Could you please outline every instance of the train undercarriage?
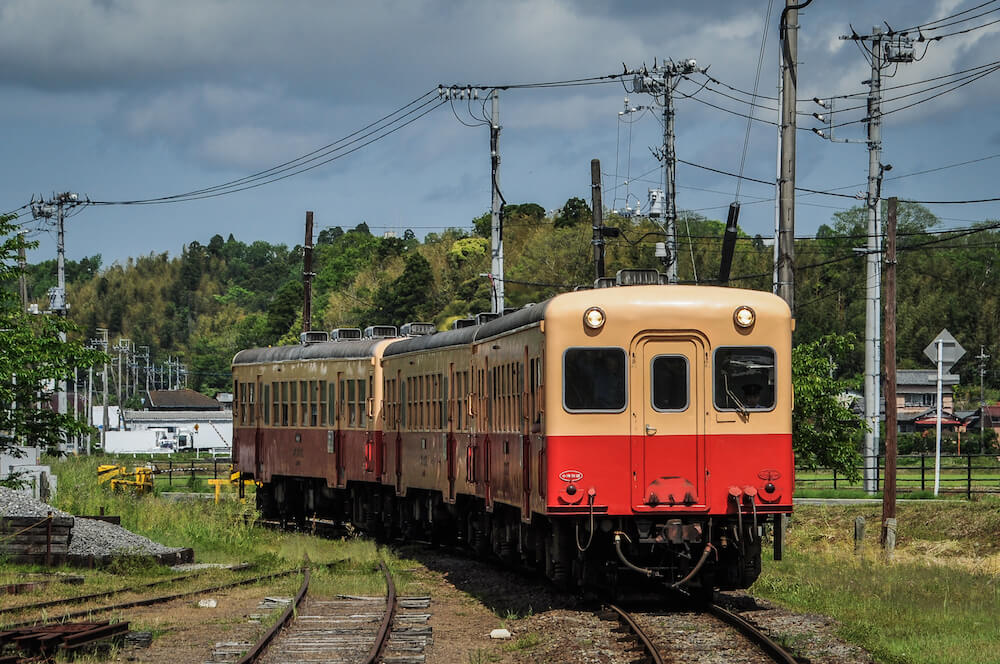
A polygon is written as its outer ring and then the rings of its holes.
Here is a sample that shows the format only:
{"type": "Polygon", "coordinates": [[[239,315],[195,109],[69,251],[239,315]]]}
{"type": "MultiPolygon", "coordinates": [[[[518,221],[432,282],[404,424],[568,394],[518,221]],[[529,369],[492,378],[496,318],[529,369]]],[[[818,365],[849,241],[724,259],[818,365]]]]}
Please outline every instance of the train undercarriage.
{"type": "Polygon", "coordinates": [[[520,509],[497,503],[488,511],[482,499],[462,495],[453,503],[445,502],[439,492],[411,490],[404,496],[397,496],[392,487],[367,483],[349,483],[346,488],[329,488],[322,479],[276,477],[257,489],[257,505],[264,518],[302,526],[311,518],[332,519],[379,539],[420,541],[466,547],[480,557],[497,559],[506,565],[534,569],[564,589],[593,588],[611,592],[617,596],[638,597],[654,588],[676,587],[699,599],[709,599],[714,590],[748,588],[761,572],[761,540],[776,516],[693,516],[621,517],[598,515],[549,516],[534,514],[529,522],[522,521],[520,509]]]}

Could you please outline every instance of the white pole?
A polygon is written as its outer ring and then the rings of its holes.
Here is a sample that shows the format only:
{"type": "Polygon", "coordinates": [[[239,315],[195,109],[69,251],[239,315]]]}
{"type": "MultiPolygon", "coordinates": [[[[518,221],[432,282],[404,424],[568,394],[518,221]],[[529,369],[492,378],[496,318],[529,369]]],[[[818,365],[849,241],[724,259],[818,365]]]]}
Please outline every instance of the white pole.
{"type": "Polygon", "coordinates": [[[942,418],[942,394],[943,340],[937,340],[937,381],[936,385],[937,395],[936,443],[935,464],[935,472],[934,495],[937,496],[939,492],[940,478],[940,464],[941,442],[942,418]]]}

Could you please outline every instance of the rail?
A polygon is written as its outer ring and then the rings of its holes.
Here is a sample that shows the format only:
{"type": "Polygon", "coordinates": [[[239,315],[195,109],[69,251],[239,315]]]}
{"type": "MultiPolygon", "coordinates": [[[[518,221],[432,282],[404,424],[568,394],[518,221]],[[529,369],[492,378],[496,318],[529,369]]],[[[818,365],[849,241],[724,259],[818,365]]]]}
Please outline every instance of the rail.
{"type": "Polygon", "coordinates": [[[275,625],[239,660],[237,664],[251,664],[257,661],[277,634],[284,628],[291,619],[307,592],[311,576],[310,568],[306,565],[303,569],[303,582],[293,601],[284,611],[275,625]]]}
{"type": "MultiPolygon", "coordinates": [[[[2,626],[6,630],[10,630],[42,623],[43,624],[51,620],[62,620],[79,617],[101,612],[118,611],[130,608],[168,602],[187,597],[253,584],[298,573],[299,569],[294,569],[240,580],[226,584],[180,593],[91,608],[75,612],[59,615],[47,616],[11,625],[2,626]]],[[[27,611],[35,607],[31,605],[23,605],[18,609],[27,611]]],[[[180,577],[173,579],[178,581],[180,577]]],[[[127,592],[128,588],[122,591],[127,592]]]]}
{"type": "Polygon", "coordinates": [[[739,616],[716,604],[710,604],[707,608],[708,612],[718,619],[736,629],[753,641],[777,664],[797,664],[796,659],[788,652],[751,623],[739,616]]]}
{"type": "Polygon", "coordinates": [[[645,632],[641,628],[631,615],[630,613],[613,604],[607,606],[617,615],[618,619],[636,636],[649,657],[652,664],[663,664],[664,660],[662,655],[645,632]]]}
{"type": "MultiPolygon", "coordinates": [[[[305,566],[303,583],[292,603],[290,603],[276,623],[253,647],[244,654],[237,664],[255,664],[263,657],[274,640],[282,630],[289,626],[307,592],[310,578],[310,569],[307,561],[305,566]]],[[[396,589],[391,573],[383,561],[378,562],[386,580],[386,607],[381,624],[369,651],[362,664],[374,664],[379,661],[389,639],[396,610],[397,600],[396,589]]],[[[334,630],[333,637],[342,639],[343,635],[334,630]]],[[[321,647],[313,652],[314,656],[322,651],[321,647]]],[[[295,627],[290,628],[294,633],[295,627]]]]}
{"type": "MultiPolygon", "coordinates": [[[[767,657],[777,664],[797,664],[797,660],[787,650],[771,639],[754,625],[748,621],[716,604],[710,604],[706,607],[705,611],[727,625],[735,629],[755,643],[767,657]]],[[[613,604],[608,606],[639,641],[652,664],[661,664],[665,661],[662,654],[642,628],[638,624],[630,613],[613,604]]]]}
{"type": "MultiPolygon", "coordinates": [[[[970,500],[974,494],[1000,494],[1000,457],[995,454],[941,454],[940,493],[963,494],[970,500]]],[[[897,460],[896,484],[898,493],[934,490],[935,458],[933,454],[914,455],[898,455],[897,460]]],[[[832,489],[863,488],[861,481],[852,481],[835,469],[823,468],[814,469],[796,468],[796,484],[798,488],[832,489]]],[[[885,470],[885,455],[863,457],[863,465],[853,469],[862,476],[866,469],[874,474],[877,492],[883,489],[885,470]]]]}
{"type": "Polygon", "coordinates": [[[376,636],[376,639],[365,660],[363,660],[364,664],[375,664],[378,660],[388,640],[396,609],[396,588],[390,572],[384,561],[379,560],[379,565],[385,576],[387,588],[386,603],[386,608],[379,631],[376,636]]]}

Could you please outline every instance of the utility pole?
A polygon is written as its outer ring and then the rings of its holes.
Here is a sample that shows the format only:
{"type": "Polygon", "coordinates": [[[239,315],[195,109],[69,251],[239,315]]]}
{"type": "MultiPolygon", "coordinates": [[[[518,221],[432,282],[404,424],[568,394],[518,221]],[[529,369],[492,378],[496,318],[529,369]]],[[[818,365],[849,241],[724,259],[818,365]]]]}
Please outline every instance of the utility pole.
{"type": "Polygon", "coordinates": [[[150,390],[150,378],[149,374],[150,364],[150,347],[145,345],[138,348],[143,349],[143,353],[141,356],[145,362],[144,376],[145,378],[145,391],[147,395],[150,390]]]}
{"type": "Polygon", "coordinates": [[[881,57],[881,28],[875,27],[872,31],[872,67],[868,103],[869,177],[868,175],[866,278],[865,389],[866,417],[869,428],[865,435],[865,488],[870,493],[877,492],[877,475],[880,429],[880,337],[881,255],[880,242],[881,228],[878,220],[879,198],[877,191],[881,181],[880,165],[881,149],[881,87],[880,83],[881,57]]]}
{"type": "Polygon", "coordinates": [[[663,147],[652,152],[662,162],[662,177],[664,185],[665,198],[666,264],[668,283],[675,284],[678,280],[678,272],[676,229],[677,214],[676,199],[676,156],[675,143],[673,93],[681,78],[696,72],[704,73],[708,67],[698,69],[696,60],[688,59],[677,62],[667,59],[660,65],[655,64],[652,70],[643,69],[640,73],[635,74],[633,85],[634,91],[652,94],[663,109],[663,147]]]}
{"type": "Polygon", "coordinates": [[[605,254],[603,212],[600,165],[599,159],[591,159],[592,199],[593,237],[592,243],[594,250],[595,279],[599,279],[605,276],[605,254]]]}
{"type": "MultiPolygon", "coordinates": [[[[34,218],[40,218],[51,219],[54,214],[57,220],[57,286],[49,289],[50,311],[65,319],[68,309],[66,301],[65,276],[65,207],[77,205],[79,197],[77,193],[63,192],[53,196],[50,201],[40,201],[31,205],[34,218]]],[[[67,388],[66,381],[59,381],[57,388],[57,412],[61,415],[67,414],[67,388]]],[[[62,343],[66,342],[66,332],[59,332],[59,338],[62,343]]],[[[63,440],[63,446],[69,441],[63,440]]]]}
{"type": "Polygon", "coordinates": [[[810,3],[795,4],[794,0],[786,0],[786,6],[782,13],[779,34],[779,41],[782,54],[782,95],[780,139],[779,216],[776,259],[777,294],[785,300],[794,316],[794,212],[796,128],[797,58],[798,9],[810,3]]]}
{"type": "Polygon", "coordinates": [[[885,312],[886,316],[885,369],[886,427],[885,472],[883,497],[882,546],[890,555],[895,543],[896,513],[896,469],[897,443],[896,374],[896,251],[897,197],[888,199],[887,213],[886,294],[885,312]]]}
{"type": "MultiPolygon", "coordinates": [[[[86,422],[88,426],[92,426],[93,422],[93,407],[92,403],[93,397],[93,366],[91,365],[88,369],[88,395],[86,403],[86,422]]],[[[86,443],[86,450],[88,457],[91,453],[91,442],[88,436],[86,443]]]]}
{"type": "Polygon", "coordinates": [[[980,353],[976,358],[979,362],[980,388],[980,398],[979,402],[980,408],[980,414],[979,421],[981,437],[981,445],[980,452],[986,454],[985,436],[986,405],[984,387],[984,378],[986,370],[986,364],[991,355],[985,354],[985,347],[981,345],[980,353]]]}
{"type": "MultiPolygon", "coordinates": [[[[866,122],[869,159],[868,191],[866,199],[867,219],[866,269],[865,375],[864,380],[865,402],[865,419],[869,429],[865,434],[864,455],[865,459],[864,478],[865,489],[870,493],[877,491],[877,472],[880,434],[881,386],[881,229],[879,213],[883,173],[893,167],[881,164],[881,96],[881,69],[888,63],[908,63],[914,60],[912,42],[906,35],[883,33],[880,27],[874,26],[870,35],[862,36],[853,33],[840,39],[872,43],[867,50],[871,57],[871,78],[863,83],[869,85],[866,122]]],[[[818,130],[812,130],[822,137],[837,140],[832,137],[833,120],[830,112],[829,128],[831,132],[829,136],[818,130]]],[[[823,116],[815,115],[822,120],[823,116]]]]}
{"type": "Polygon", "coordinates": [[[18,232],[18,254],[19,276],[19,289],[22,308],[22,312],[27,312],[28,302],[26,276],[26,259],[24,241],[24,236],[27,231],[22,230],[18,232]]]}
{"type": "Polygon", "coordinates": [[[306,211],[305,234],[305,243],[303,249],[304,268],[303,272],[304,294],[304,299],[302,323],[302,333],[311,331],[311,312],[312,290],[312,280],[315,275],[312,271],[313,245],[313,211],[306,211]]]}
{"type": "Polygon", "coordinates": [[[499,169],[500,165],[499,138],[501,128],[499,122],[499,106],[498,89],[493,89],[491,93],[492,102],[490,128],[491,180],[492,193],[491,204],[491,272],[493,276],[494,300],[494,313],[502,314],[505,306],[505,291],[504,266],[502,215],[503,199],[499,186],[499,169]]]}
{"type": "Polygon", "coordinates": [[[102,372],[103,406],[103,420],[101,432],[101,445],[102,449],[106,449],[105,445],[106,441],[106,436],[109,425],[108,398],[108,366],[107,357],[109,338],[109,330],[105,328],[96,328],[101,337],[92,341],[97,345],[100,345],[105,354],[105,359],[102,372]]]}

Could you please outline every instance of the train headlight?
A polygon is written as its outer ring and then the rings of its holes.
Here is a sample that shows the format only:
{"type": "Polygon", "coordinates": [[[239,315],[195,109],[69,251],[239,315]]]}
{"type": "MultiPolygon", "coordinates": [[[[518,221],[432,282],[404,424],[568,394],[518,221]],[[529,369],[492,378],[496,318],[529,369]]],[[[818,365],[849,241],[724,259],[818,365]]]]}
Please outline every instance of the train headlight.
{"type": "Polygon", "coordinates": [[[734,321],[737,326],[744,329],[748,329],[754,325],[756,316],[754,310],[747,306],[741,306],[734,311],[734,321]]]}
{"type": "Polygon", "coordinates": [[[586,310],[583,319],[585,324],[588,328],[596,330],[602,328],[606,321],[606,316],[602,309],[598,307],[591,307],[586,310]]]}

